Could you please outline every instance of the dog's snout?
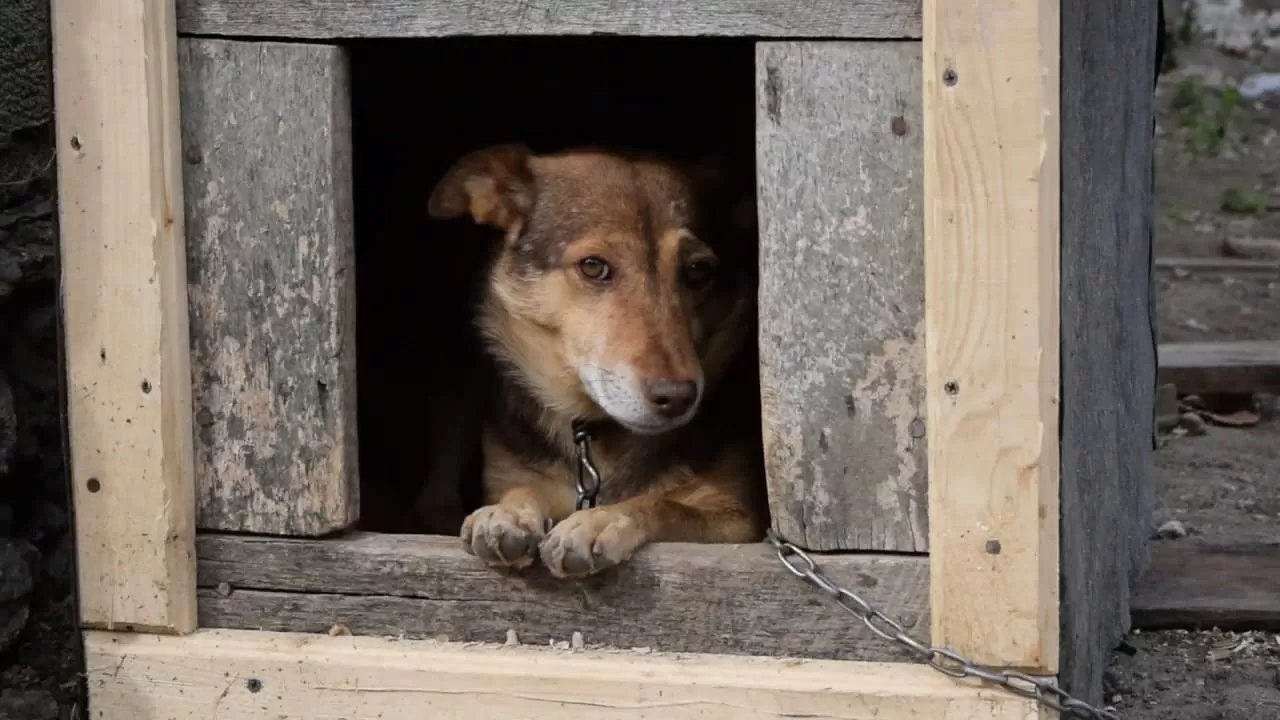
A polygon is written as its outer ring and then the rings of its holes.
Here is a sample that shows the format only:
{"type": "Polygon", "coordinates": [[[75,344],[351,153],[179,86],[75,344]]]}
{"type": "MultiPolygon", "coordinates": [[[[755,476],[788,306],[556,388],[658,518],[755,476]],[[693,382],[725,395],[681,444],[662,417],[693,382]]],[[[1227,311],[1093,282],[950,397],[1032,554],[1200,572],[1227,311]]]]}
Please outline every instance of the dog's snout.
{"type": "Polygon", "coordinates": [[[675,418],[684,414],[693,406],[698,396],[698,387],[696,382],[690,381],[682,381],[662,380],[648,383],[646,387],[646,398],[658,413],[668,418],[675,418]]]}

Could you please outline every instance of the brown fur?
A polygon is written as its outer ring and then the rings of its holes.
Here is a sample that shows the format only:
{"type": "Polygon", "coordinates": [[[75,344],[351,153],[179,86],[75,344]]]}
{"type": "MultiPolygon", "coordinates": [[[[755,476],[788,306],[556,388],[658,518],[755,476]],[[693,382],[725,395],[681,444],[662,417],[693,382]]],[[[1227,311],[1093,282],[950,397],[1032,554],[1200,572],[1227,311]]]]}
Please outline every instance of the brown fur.
{"type": "Polygon", "coordinates": [[[499,232],[477,321],[493,365],[492,397],[483,435],[485,505],[465,519],[460,533],[468,550],[495,566],[525,567],[539,557],[556,576],[582,576],[623,562],[647,542],[750,542],[763,534],[764,510],[754,332],[754,238],[712,174],[649,156],[585,149],[539,156],[516,144],[489,148],[461,158],[438,183],[429,200],[429,213],[438,218],[465,217],[499,232]],[[576,419],[591,423],[592,456],[603,477],[598,507],[575,512],[575,465],[571,426],[576,419]],[[676,411],[652,383],[702,383],[691,419],[668,421],[676,411]],[[597,280],[589,272],[600,267],[585,258],[599,258],[608,264],[608,274],[597,280]],[[716,268],[709,287],[698,284],[699,268],[716,268]]]}

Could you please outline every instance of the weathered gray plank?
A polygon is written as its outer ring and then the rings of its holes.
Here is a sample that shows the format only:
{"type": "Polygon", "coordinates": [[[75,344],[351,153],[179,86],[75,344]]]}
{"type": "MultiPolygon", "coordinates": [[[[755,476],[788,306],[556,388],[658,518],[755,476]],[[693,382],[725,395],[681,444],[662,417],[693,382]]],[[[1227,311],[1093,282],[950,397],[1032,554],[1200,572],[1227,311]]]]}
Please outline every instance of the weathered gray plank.
{"type": "Polygon", "coordinates": [[[1189,542],[1159,544],[1152,553],[1150,567],[1137,586],[1131,609],[1132,625],[1145,629],[1204,629],[1216,627],[1225,630],[1280,630],[1280,543],[1213,545],[1189,542]]]}
{"type": "Polygon", "coordinates": [[[1280,392],[1280,341],[1236,341],[1232,342],[1196,342],[1160,344],[1158,350],[1160,382],[1174,384],[1181,394],[1280,392]]]}
{"type": "Polygon", "coordinates": [[[853,4],[836,0],[645,0],[621,3],[608,0],[280,0],[176,0],[178,31],[184,34],[330,39],[335,38],[531,35],[749,36],[780,37],[921,38],[921,0],[862,0],[853,4]]]}
{"type": "Polygon", "coordinates": [[[773,525],[785,538],[811,549],[926,551],[928,534],[924,388],[921,49],[917,43],[784,42],[757,45],[757,161],[760,232],[760,342],[765,450],[773,525]]]}
{"type": "Polygon", "coordinates": [[[347,60],[343,49],[330,46],[186,39],[179,44],[189,294],[199,528],[290,535],[318,535],[350,526],[358,518],[352,184],[347,60]]]}
{"type": "MultiPolygon", "coordinates": [[[[914,659],[880,639],[810,585],[788,572],[765,544],[747,546],[662,544],[646,547],[627,564],[600,577],[578,582],[559,582],[543,572],[509,576],[489,569],[464,552],[454,538],[359,533],[343,539],[309,541],[203,535],[197,542],[199,585],[223,590],[200,595],[200,626],[323,632],[338,622],[361,634],[447,635],[454,640],[502,641],[510,628],[526,643],[568,639],[575,630],[583,633],[585,641],[622,647],[645,646],[660,650],[901,661],[914,659]]],[[[818,558],[823,571],[885,609],[921,639],[928,639],[928,565],[926,557],[845,555],[818,558]]]]}
{"type": "Polygon", "coordinates": [[[1164,257],[1154,259],[1154,270],[1177,273],[1183,272],[1200,274],[1204,273],[1275,274],[1280,275],[1280,261],[1237,258],[1164,257]]]}
{"type": "Polygon", "coordinates": [[[1064,0],[1061,6],[1061,366],[1060,681],[1067,690],[1094,704],[1102,701],[1102,673],[1108,656],[1127,629],[1133,583],[1147,562],[1147,541],[1154,502],[1152,461],[1156,367],[1153,324],[1151,206],[1156,18],[1159,3],[1124,0],[1064,0]]]}

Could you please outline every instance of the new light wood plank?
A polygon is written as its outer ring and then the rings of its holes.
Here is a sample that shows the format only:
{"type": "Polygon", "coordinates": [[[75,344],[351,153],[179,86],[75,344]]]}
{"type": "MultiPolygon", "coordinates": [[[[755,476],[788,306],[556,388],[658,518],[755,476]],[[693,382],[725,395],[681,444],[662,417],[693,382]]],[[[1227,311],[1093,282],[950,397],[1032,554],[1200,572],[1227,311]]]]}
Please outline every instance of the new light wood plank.
{"type": "Polygon", "coordinates": [[[325,39],[339,38],[540,35],[737,36],[787,37],[919,38],[921,29],[919,0],[862,0],[854,4],[835,0],[646,0],[621,3],[604,0],[227,0],[178,0],[178,30],[185,34],[325,39]]]}
{"type": "MultiPolygon", "coordinates": [[[[544,571],[510,575],[491,570],[463,551],[455,538],[357,533],[344,539],[300,540],[207,535],[198,537],[199,581],[207,589],[200,598],[200,626],[318,632],[340,622],[359,634],[408,634],[415,637],[446,635],[453,640],[502,641],[510,628],[532,645],[567,639],[577,630],[590,642],[626,647],[643,646],[669,651],[794,656],[866,660],[918,661],[907,652],[880,639],[814,587],[789,572],[768,546],[657,544],[647,547],[617,570],[580,582],[557,581],[544,571]]],[[[923,641],[928,638],[928,565],[926,557],[840,555],[817,558],[824,573],[879,605],[923,641]]]]}
{"type": "Polygon", "coordinates": [[[1280,341],[1254,340],[1250,341],[1161,343],[1158,350],[1160,382],[1176,384],[1179,394],[1212,393],[1236,393],[1273,392],[1280,391],[1280,341]]]}
{"type": "Polygon", "coordinates": [[[345,50],[336,46],[184,38],[179,43],[192,357],[198,528],[204,529],[315,537],[350,527],[359,517],[356,387],[355,285],[349,69],[345,50]]]}
{"type": "Polygon", "coordinates": [[[920,47],[918,43],[830,42],[783,42],[757,44],[757,168],[760,228],[760,357],[765,455],[773,527],[785,538],[807,549],[923,552],[928,550],[926,434],[924,416],[924,284],[921,132],[920,47]]]}
{"type": "Polygon", "coordinates": [[[902,720],[924,718],[952,720],[1033,720],[1043,717],[1031,702],[1003,691],[951,679],[923,666],[888,664],[595,651],[559,651],[545,648],[476,646],[376,638],[202,630],[182,639],[92,632],[85,635],[89,700],[96,718],[111,720],[169,717],[191,720],[257,720],[264,717],[298,720],[325,717],[365,720],[384,718],[615,720],[769,720],[801,717],[820,720],[902,720]]]}
{"type": "Polygon", "coordinates": [[[1058,0],[924,0],[925,315],[931,583],[933,639],[983,663],[1055,671],[1058,660],[1058,188],[1058,0]]]}
{"type": "Polygon", "coordinates": [[[74,492],[80,618],[85,627],[128,628],[184,633],[195,627],[194,512],[191,409],[175,36],[172,0],[122,0],[104,3],[55,0],[52,9],[61,254],[61,294],[71,474],[74,492]]]}
{"type": "Polygon", "coordinates": [[[1159,544],[1152,550],[1150,567],[1137,585],[1131,607],[1133,626],[1144,629],[1166,629],[1171,628],[1241,630],[1280,630],[1280,543],[1230,544],[1223,545],[1181,542],[1159,544]]]}

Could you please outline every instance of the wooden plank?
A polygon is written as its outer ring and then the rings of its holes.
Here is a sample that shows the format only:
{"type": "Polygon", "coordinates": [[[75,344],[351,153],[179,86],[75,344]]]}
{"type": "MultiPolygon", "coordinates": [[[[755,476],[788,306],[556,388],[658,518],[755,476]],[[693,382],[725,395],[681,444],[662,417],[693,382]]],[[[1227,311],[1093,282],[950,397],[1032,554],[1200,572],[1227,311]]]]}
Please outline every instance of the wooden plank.
{"type": "Polygon", "coordinates": [[[315,537],[348,527],[358,519],[359,499],[356,405],[355,275],[348,65],[344,49],[334,46],[183,38],[179,43],[181,71],[193,392],[197,426],[195,445],[198,528],[315,537]]]}
{"type": "Polygon", "coordinates": [[[1218,628],[1233,631],[1259,630],[1280,631],[1280,543],[1230,544],[1220,545],[1180,542],[1159,544],[1152,550],[1150,567],[1138,584],[1131,604],[1132,622],[1135,627],[1152,630],[1173,628],[1198,629],[1218,628]]]}
{"type": "MultiPolygon", "coordinates": [[[[454,538],[360,533],[344,539],[316,541],[205,535],[198,537],[200,585],[222,591],[201,595],[200,626],[323,632],[339,621],[360,634],[446,635],[455,640],[502,641],[510,628],[533,645],[567,639],[579,630],[587,641],[674,651],[909,661],[914,658],[879,639],[815,588],[788,572],[768,546],[655,544],[643,550],[627,564],[603,576],[579,582],[558,581],[543,572],[509,576],[489,569],[465,553],[454,538]]],[[[863,594],[927,641],[927,560],[923,557],[846,555],[819,557],[823,570],[839,583],[863,594]]]]}
{"type": "Polygon", "coordinates": [[[124,0],[108,3],[56,0],[51,6],[55,89],[61,267],[61,294],[71,479],[73,487],[80,619],[83,626],[183,633],[195,628],[194,506],[191,409],[175,36],[172,0],[124,0]]]}
{"type": "Polygon", "coordinates": [[[1234,258],[1198,258],[1164,257],[1154,259],[1154,268],[1159,271],[1170,272],[1184,271],[1196,274],[1210,273],[1269,274],[1280,274],[1280,261],[1234,258]]]}
{"type": "Polygon", "coordinates": [[[1201,342],[1163,343],[1159,345],[1159,382],[1176,384],[1179,394],[1280,392],[1280,341],[1235,341],[1231,342],[1201,342]]]}
{"type": "Polygon", "coordinates": [[[1065,0],[1062,5],[1061,120],[1062,146],[1061,315],[1062,319],[1061,512],[1061,632],[1059,677],[1064,688],[1094,704],[1103,702],[1102,671],[1126,631],[1132,584],[1145,564],[1154,498],[1153,450],[1155,390],[1154,324],[1151,238],[1156,19],[1158,3],[1136,3],[1125,0],[1065,0]]]}
{"type": "Polygon", "coordinates": [[[1058,0],[924,0],[924,99],[926,356],[931,592],[934,643],[947,645],[978,662],[1055,672],[1058,660],[1058,269],[1059,233],[1058,0]]]}
{"type": "Polygon", "coordinates": [[[127,720],[150,717],[179,717],[191,720],[338,717],[356,720],[410,717],[501,719],[515,717],[566,720],[694,720],[775,720],[800,717],[822,720],[945,718],[949,720],[1034,720],[1041,717],[1033,702],[1002,690],[954,680],[924,666],[913,665],[596,651],[562,651],[546,648],[477,646],[377,638],[203,630],[182,638],[86,633],[87,687],[96,719],[127,720]]]}
{"type": "Polygon", "coordinates": [[[349,38],[527,35],[740,36],[823,38],[920,38],[920,0],[863,0],[853,4],[831,0],[808,2],[801,0],[717,0],[692,3],[675,0],[649,0],[621,3],[598,0],[557,0],[551,3],[522,0],[277,0],[178,0],[178,28],[184,34],[324,39],[349,38]]]}
{"type": "Polygon", "coordinates": [[[757,167],[760,228],[760,343],[765,455],[774,528],[791,542],[815,550],[928,551],[924,380],[924,291],[920,47],[917,43],[785,42],[757,44],[757,167]]]}

